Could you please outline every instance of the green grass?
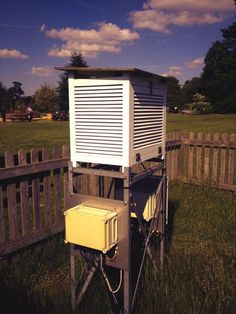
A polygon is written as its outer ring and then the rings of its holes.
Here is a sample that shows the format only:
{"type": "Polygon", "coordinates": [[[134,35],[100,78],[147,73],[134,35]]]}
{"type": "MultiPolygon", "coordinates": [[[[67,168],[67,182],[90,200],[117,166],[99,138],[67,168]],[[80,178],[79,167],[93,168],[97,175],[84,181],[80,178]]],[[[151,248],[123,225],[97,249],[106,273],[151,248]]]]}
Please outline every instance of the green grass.
{"type": "MultiPolygon", "coordinates": [[[[236,303],[235,293],[236,289],[236,233],[235,229],[236,213],[235,209],[236,197],[234,193],[216,190],[208,186],[199,186],[187,185],[177,182],[171,182],[169,191],[170,203],[170,246],[166,259],[165,270],[163,274],[153,268],[149,262],[146,263],[138,298],[135,313],[230,313],[235,313],[236,303]]],[[[0,313],[70,313],[70,298],[69,255],[68,248],[63,241],[63,234],[42,243],[31,249],[26,250],[0,263],[0,313]]],[[[30,123],[0,123],[0,156],[7,150],[14,152],[20,149],[28,150],[34,147],[53,146],[61,146],[69,143],[69,122],[38,121],[30,123]]],[[[235,133],[235,115],[215,115],[197,116],[168,114],[167,119],[167,132],[220,132],[235,133]]],[[[99,276],[92,285],[82,305],[81,313],[107,313],[109,308],[107,296],[100,287],[101,279],[99,276]]]]}
{"type": "Polygon", "coordinates": [[[168,114],[167,117],[167,132],[188,132],[192,131],[196,133],[198,132],[209,133],[213,133],[217,132],[222,133],[227,132],[225,133],[231,134],[236,133],[236,115],[232,114],[227,115],[219,114],[200,115],[196,115],[168,114]]]}
{"type": "MultiPolygon", "coordinates": [[[[0,123],[0,155],[3,155],[5,151],[17,152],[19,149],[23,149],[27,150],[33,148],[40,148],[44,146],[50,147],[57,146],[61,146],[65,144],[69,144],[69,122],[42,121],[35,121],[31,123],[26,122],[12,123],[14,122],[0,123]]],[[[193,115],[167,114],[167,132],[188,132],[192,131],[196,132],[201,131],[204,133],[209,132],[213,133],[217,132],[221,133],[226,132],[229,134],[236,133],[236,115],[218,115],[214,114],[210,115],[193,115]]]]}
{"type": "MultiPolygon", "coordinates": [[[[234,314],[236,306],[235,292],[236,288],[236,231],[235,227],[236,209],[236,197],[234,193],[217,190],[207,186],[199,186],[189,185],[178,182],[171,182],[169,193],[169,208],[170,212],[169,235],[170,244],[166,257],[165,269],[163,275],[159,270],[154,269],[148,258],[145,265],[134,313],[160,313],[164,314],[189,313],[225,313],[234,314]]],[[[33,249],[29,249],[8,260],[1,262],[0,283],[0,312],[4,314],[11,313],[70,313],[69,251],[63,240],[63,236],[58,236],[48,241],[42,243],[33,249]]],[[[80,313],[109,313],[109,303],[101,277],[97,276],[93,281],[80,308],[80,313]]]]}
{"type": "Polygon", "coordinates": [[[3,155],[5,151],[17,152],[20,149],[28,150],[32,148],[51,147],[58,146],[60,147],[66,144],[69,144],[69,122],[41,121],[35,121],[30,123],[28,122],[14,122],[0,123],[0,155],[3,155]]]}

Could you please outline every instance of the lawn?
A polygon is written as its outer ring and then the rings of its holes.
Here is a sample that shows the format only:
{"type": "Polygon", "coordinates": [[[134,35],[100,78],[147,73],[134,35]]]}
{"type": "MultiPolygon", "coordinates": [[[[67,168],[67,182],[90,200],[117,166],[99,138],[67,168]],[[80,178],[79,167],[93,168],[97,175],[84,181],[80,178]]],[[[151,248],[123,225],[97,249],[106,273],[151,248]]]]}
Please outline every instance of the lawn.
{"type": "MultiPolygon", "coordinates": [[[[164,274],[157,270],[147,261],[142,279],[136,306],[135,313],[208,313],[235,313],[236,303],[235,295],[236,287],[236,241],[235,221],[236,213],[236,195],[231,192],[217,190],[207,186],[196,186],[175,181],[170,183],[169,196],[169,209],[170,213],[168,238],[170,243],[167,253],[164,274]]],[[[68,245],[64,244],[64,235],[59,235],[28,250],[22,251],[13,258],[0,262],[0,313],[70,313],[70,297],[69,256],[68,245]]],[[[20,148],[25,149],[46,146],[61,146],[69,143],[69,122],[36,121],[31,123],[0,123],[0,156],[7,150],[15,152],[20,148]]],[[[168,114],[167,119],[167,132],[219,132],[236,133],[236,115],[217,115],[197,116],[168,114]]],[[[96,277],[82,305],[81,313],[108,313],[109,306],[107,296],[101,286],[101,277],[96,277]]]]}
{"type": "MultiPolygon", "coordinates": [[[[50,147],[57,146],[61,146],[69,143],[69,122],[41,121],[35,121],[31,123],[26,122],[16,123],[10,122],[4,123],[0,123],[0,155],[3,155],[5,151],[10,151],[15,152],[20,149],[24,149],[27,150],[33,148],[39,148],[45,146],[50,147]]],[[[213,133],[217,132],[221,133],[226,132],[229,134],[236,133],[236,115],[218,115],[214,114],[210,115],[193,115],[167,114],[167,132],[188,132],[192,131],[196,132],[201,131],[204,133],[209,132],[213,133]]]]}
{"type": "MultiPolygon", "coordinates": [[[[188,313],[222,313],[234,314],[236,302],[235,296],[236,286],[236,264],[235,239],[236,195],[230,192],[220,191],[207,186],[198,186],[188,185],[178,182],[171,182],[169,193],[169,209],[170,213],[169,236],[170,245],[166,255],[165,269],[163,275],[158,269],[154,269],[148,258],[146,263],[142,278],[135,309],[135,313],[161,313],[165,314],[188,313]]],[[[40,244],[33,249],[23,251],[9,262],[4,260],[1,264],[0,281],[0,310],[1,314],[14,313],[51,313],[70,313],[69,246],[63,243],[64,235],[60,235],[40,244]]],[[[104,289],[104,284],[100,276],[95,276],[80,308],[80,313],[109,313],[109,304],[107,295],[104,289]]],[[[116,286],[116,282],[112,285],[116,286]]]]}

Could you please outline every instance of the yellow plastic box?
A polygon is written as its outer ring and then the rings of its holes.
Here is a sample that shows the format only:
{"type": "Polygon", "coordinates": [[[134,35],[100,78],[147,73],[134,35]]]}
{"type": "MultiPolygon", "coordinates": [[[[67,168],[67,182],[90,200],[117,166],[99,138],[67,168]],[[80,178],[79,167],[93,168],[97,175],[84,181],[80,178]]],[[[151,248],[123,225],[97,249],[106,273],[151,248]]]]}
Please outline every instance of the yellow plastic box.
{"type": "MultiPolygon", "coordinates": [[[[151,220],[153,217],[154,216],[157,203],[157,197],[155,194],[149,195],[149,196],[143,193],[141,195],[141,193],[137,195],[136,196],[136,201],[137,201],[139,205],[141,202],[145,202],[143,213],[143,219],[147,221],[151,220]]],[[[136,213],[132,212],[131,215],[134,218],[136,218],[136,213]]]]}
{"type": "Polygon", "coordinates": [[[110,249],[118,242],[117,219],[118,214],[115,209],[111,210],[84,205],[81,204],[65,211],[65,223],[66,237],[65,242],[67,242],[83,246],[101,251],[105,253],[110,249]]]}

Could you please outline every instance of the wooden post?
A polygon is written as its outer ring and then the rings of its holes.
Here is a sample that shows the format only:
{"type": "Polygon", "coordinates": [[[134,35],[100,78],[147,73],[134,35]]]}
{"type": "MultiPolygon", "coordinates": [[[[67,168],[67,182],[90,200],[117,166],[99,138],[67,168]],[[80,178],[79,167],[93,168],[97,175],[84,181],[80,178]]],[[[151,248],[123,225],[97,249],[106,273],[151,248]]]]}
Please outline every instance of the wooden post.
{"type": "Polygon", "coordinates": [[[217,182],[218,172],[218,163],[219,147],[219,134],[217,133],[215,133],[213,139],[213,154],[212,171],[212,179],[215,184],[217,182]]]}
{"type": "Polygon", "coordinates": [[[221,148],[221,153],[220,170],[220,177],[219,181],[220,185],[225,183],[226,163],[226,154],[227,148],[226,150],[227,144],[227,134],[225,133],[223,134],[222,135],[222,144],[223,146],[221,148]]]}
{"type": "Polygon", "coordinates": [[[5,219],[4,214],[3,197],[3,192],[1,184],[0,187],[0,243],[6,242],[5,241],[6,237],[5,232],[5,219]]]}
{"type": "MultiPolygon", "coordinates": [[[[193,157],[194,147],[191,143],[189,146],[189,156],[188,171],[188,180],[192,181],[191,180],[193,176],[193,157]]],[[[195,133],[191,132],[189,134],[189,139],[192,140],[194,139],[194,134],[195,133]]]]}
{"type": "MultiPolygon", "coordinates": [[[[28,191],[29,189],[28,185],[28,181],[26,178],[25,180],[20,182],[20,189],[21,209],[21,215],[22,233],[22,237],[30,233],[31,229],[30,222],[29,201],[29,195],[28,191]]],[[[20,165],[26,165],[27,163],[26,156],[26,152],[22,150],[21,149],[18,153],[19,166],[20,165]]]]}
{"type": "MultiPolygon", "coordinates": [[[[15,183],[9,183],[7,186],[7,192],[8,206],[8,210],[9,230],[9,234],[10,240],[16,240],[19,236],[17,220],[18,219],[17,214],[16,194],[16,187],[15,183]]],[[[14,165],[14,161],[13,154],[9,152],[5,152],[5,162],[6,168],[15,166],[14,165]]]]}
{"type": "MultiPolygon", "coordinates": [[[[53,171],[54,179],[54,183],[55,201],[55,222],[59,222],[62,218],[62,206],[61,202],[62,196],[61,175],[61,169],[59,168],[60,169],[56,169],[53,171]]],[[[56,146],[53,150],[53,155],[54,159],[60,159],[62,154],[61,153],[61,149],[57,147],[56,146]]]]}
{"type": "Polygon", "coordinates": [[[178,152],[178,176],[180,179],[183,178],[184,174],[184,148],[185,144],[184,141],[184,137],[182,133],[180,136],[181,141],[181,145],[178,152]]]}
{"type": "MultiPolygon", "coordinates": [[[[210,147],[207,143],[205,146],[205,152],[204,169],[204,179],[208,179],[209,177],[209,170],[210,154],[210,147]]],[[[211,138],[210,133],[207,133],[206,136],[206,141],[210,141],[211,138]]]]}
{"type": "MultiPolygon", "coordinates": [[[[234,175],[234,171],[235,155],[235,148],[231,147],[229,149],[229,153],[228,170],[228,178],[227,182],[229,185],[233,185],[234,175]]],[[[229,142],[232,143],[230,142],[235,142],[236,138],[236,134],[231,134],[229,142]]]]}
{"type": "MultiPolygon", "coordinates": [[[[41,222],[40,203],[40,181],[38,176],[37,174],[33,177],[32,182],[32,195],[33,213],[33,217],[34,231],[39,231],[41,228],[41,222]]],[[[39,159],[38,156],[38,150],[34,149],[32,149],[31,152],[31,163],[37,163],[39,159]]]]}
{"type": "MultiPolygon", "coordinates": [[[[43,186],[44,204],[44,214],[45,224],[46,226],[50,226],[52,221],[52,210],[51,205],[52,207],[51,196],[51,188],[50,175],[50,171],[46,173],[45,174],[43,180],[43,186]]],[[[48,148],[44,147],[42,151],[42,155],[43,161],[48,161],[49,159],[49,153],[48,148]]]]}
{"type": "MultiPolygon", "coordinates": [[[[67,204],[68,202],[68,195],[69,191],[68,180],[68,169],[66,166],[63,170],[63,182],[64,192],[63,190],[64,196],[64,210],[66,210],[68,206],[67,204]]],[[[67,146],[63,146],[62,151],[64,159],[65,157],[69,157],[69,147],[67,146]]]]}
{"type": "MultiPolygon", "coordinates": [[[[172,179],[177,179],[178,177],[178,149],[175,145],[173,153],[174,161],[174,178],[172,179]]],[[[177,140],[178,138],[178,134],[176,133],[174,133],[174,140],[177,140]]]]}
{"type": "Polygon", "coordinates": [[[197,137],[197,148],[196,165],[196,177],[199,182],[201,179],[201,169],[202,153],[202,132],[198,132],[197,137]]]}

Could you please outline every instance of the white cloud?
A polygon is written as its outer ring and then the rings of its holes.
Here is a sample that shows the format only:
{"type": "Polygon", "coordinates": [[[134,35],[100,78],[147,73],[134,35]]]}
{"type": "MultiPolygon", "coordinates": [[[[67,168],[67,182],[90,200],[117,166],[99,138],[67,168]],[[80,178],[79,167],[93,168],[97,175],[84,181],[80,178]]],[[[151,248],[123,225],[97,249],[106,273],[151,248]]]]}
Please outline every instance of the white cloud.
{"type": "Polygon", "coordinates": [[[71,55],[71,52],[76,51],[80,52],[83,56],[93,58],[97,57],[98,54],[102,52],[118,53],[122,50],[122,45],[126,43],[131,43],[139,38],[139,34],[136,32],[126,28],[122,29],[116,25],[111,23],[103,23],[98,24],[98,29],[93,29],[67,28],[46,30],[46,26],[42,27],[41,28],[46,35],[47,36],[53,39],[59,39],[64,43],[58,47],[52,47],[48,52],[48,56],[59,57],[67,57],[71,55]]]}
{"type": "Polygon", "coordinates": [[[192,68],[192,69],[200,67],[204,64],[204,58],[197,58],[187,63],[186,64],[187,68],[192,68]]]}
{"type": "Polygon", "coordinates": [[[143,4],[143,10],[131,12],[130,19],[133,23],[134,27],[140,29],[148,29],[167,34],[171,32],[171,26],[179,26],[202,25],[213,24],[221,22],[226,17],[229,12],[235,12],[235,7],[232,0],[218,0],[216,3],[215,0],[178,0],[180,1],[172,0],[150,0],[143,4]]]}
{"type": "Polygon", "coordinates": [[[213,24],[222,21],[222,17],[216,16],[212,14],[207,14],[209,13],[199,15],[195,13],[191,13],[186,11],[174,13],[165,13],[164,11],[148,10],[142,11],[136,11],[131,14],[131,19],[135,28],[144,29],[144,28],[163,33],[167,34],[171,32],[169,28],[170,25],[183,26],[197,25],[208,24],[213,24]]]}
{"type": "Polygon", "coordinates": [[[190,11],[212,12],[220,12],[233,11],[235,10],[235,6],[233,0],[217,0],[219,1],[211,0],[177,0],[150,0],[143,4],[143,6],[145,9],[149,8],[153,9],[172,10],[183,11],[187,11],[192,10],[190,11]]]}
{"type": "Polygon", "coordinates": [[[166,73],[162,74],[164,76],[176,76],[183,75],[183,68],[179,66],[171,66],[166,73]]]}
{"type": "Polygon", "coordinates": [[[31,72],[26,74],[30,74],[38,76],[46,77],[51,76],[54,72],[55,71],[54,68],[50,67],[32,67],[31,72]]]}
{"type": "Polygon", "coordinates": [[[30,56],[26,55],[15,49],[10,50],[8,49],[0,49],[0,58],[4,58],[19,59],[28,59],[29,57],[30,56]]]}

